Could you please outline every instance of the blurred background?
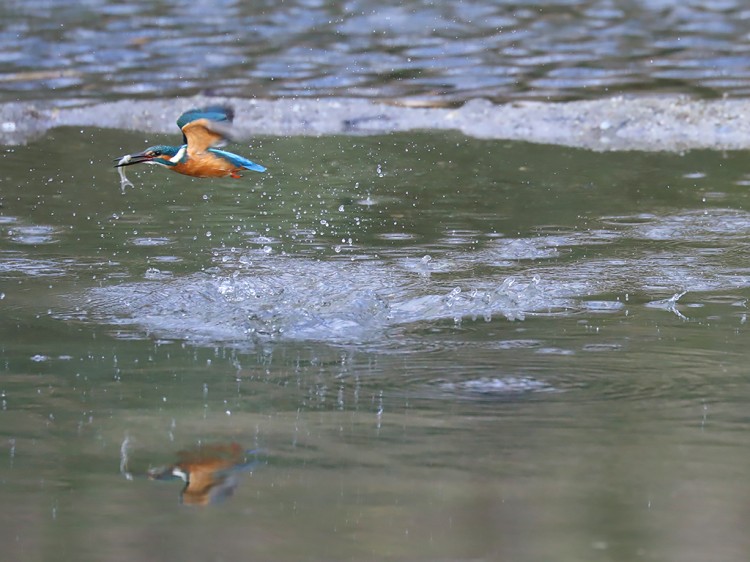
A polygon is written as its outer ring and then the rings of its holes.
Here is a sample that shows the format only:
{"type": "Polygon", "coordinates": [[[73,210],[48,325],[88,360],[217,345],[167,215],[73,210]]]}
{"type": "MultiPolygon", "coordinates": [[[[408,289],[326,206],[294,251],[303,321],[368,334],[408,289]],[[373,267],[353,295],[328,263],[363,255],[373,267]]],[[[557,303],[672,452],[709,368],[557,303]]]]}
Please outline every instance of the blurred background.
{"type": "Polygon", "coordinates": [[[743,96],[748,93],[750,41],[750,6],[739,0],[535,0],[379,1],[365,0],[203,1],[93,1],[7,0],[0,7],[0,101],[47,99],[63,104],[66,100],[188,96],[196,94],[249,97],[312,96],[400,97],[435,98],[456,103],[480,96],[494,101],[591,99],[619,94],[684,93],[699,97],[743,96]]]}

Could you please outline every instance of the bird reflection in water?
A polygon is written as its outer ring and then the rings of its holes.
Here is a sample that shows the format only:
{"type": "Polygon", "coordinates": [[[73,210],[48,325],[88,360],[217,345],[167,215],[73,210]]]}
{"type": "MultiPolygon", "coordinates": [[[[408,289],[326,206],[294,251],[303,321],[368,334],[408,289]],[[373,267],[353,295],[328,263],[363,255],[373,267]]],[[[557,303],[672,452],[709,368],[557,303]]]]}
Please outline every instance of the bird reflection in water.
{"type": "Polygon", "coordinates": [[[238,443],[220,444],[201,445],[191,449],[178,452],[176,462],[172,465],[149,469],[148,478],[155,480],[168,480],[181,479],[186,483],[181,493],[181,503],[188,505],[206,505],[219,503],[231,496],[239,483],[239,475],[243,472],[251,472],[260,462],[255,458],[248,460],[251,455],[257,455],[259,451],[244,451],[238,443]]]}

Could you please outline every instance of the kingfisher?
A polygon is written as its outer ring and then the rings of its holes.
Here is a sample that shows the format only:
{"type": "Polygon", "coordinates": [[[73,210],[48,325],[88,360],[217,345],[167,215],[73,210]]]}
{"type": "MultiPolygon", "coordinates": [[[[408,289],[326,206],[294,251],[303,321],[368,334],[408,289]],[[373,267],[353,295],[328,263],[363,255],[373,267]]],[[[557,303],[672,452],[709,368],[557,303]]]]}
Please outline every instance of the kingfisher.
{"type": "Polygon", "coordinates": [[[232,139],[232,123],[234,116],[234,109],[226,106],[212,106],[208,107],[192,109],[183,113],[176,122],[183,135],[183,143],[179,146],[158,145],[152,146],[141,152],[127,155],[115,159],[117,168],[141,163],[156,164],[181,174],[199,178],[220,177],[242,178],[241,171],[248,170],[265,173],[266,168],[239,155],[219,149],[232,139]]]}
{"type": "Polygon", "coordinates": [[[185,485],[181,493],[181,502],[186,505],[206,505],[220,502],[232,495],[239,483],[239,472],[252,471],[260,462],[256,460],[248,461],[246,456],[255,455],[260,451],[244,451],[238,443],[228,444],[209,444],[178,452],[176,463],[170,466],[149,469],[148,478],[155,480],[167,480],[180,479],[184,481],[185,485]]]}

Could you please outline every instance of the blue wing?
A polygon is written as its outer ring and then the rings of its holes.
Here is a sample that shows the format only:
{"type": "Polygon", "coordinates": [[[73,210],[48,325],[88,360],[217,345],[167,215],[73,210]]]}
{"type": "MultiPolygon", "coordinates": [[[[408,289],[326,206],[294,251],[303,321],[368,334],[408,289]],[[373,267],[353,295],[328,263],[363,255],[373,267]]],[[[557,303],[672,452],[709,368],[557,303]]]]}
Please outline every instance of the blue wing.
{"type": "Polygon", "coordinates": [[[255,163],[243,157],[230,152],[225,151],[213,148],[209,148],[208,151],[213,153],[227,160],[237,166],[250,170],[260,172],[265,172],[266,168],[263,166],[255,163]]]}
{"type": "Polygon", "coordinates": [[[213,121],[225,121],[231,123],[234,117],[234,111],[231,107],[225,106],[208,106],[210,107],[192,109],[185,112],[177,119],[177,124],[180,129],[190,122],[203,118],[213,121]]]}
{"type": "MultiPolygon", "coordinates": [[[[234,112],[233,108],[226,106],[210,106],[203,108],[197,108],[186,111],[177,119],[177,126],[181,129],[187,124],[200,119],[206,119],[210,121],[232,123],[234,116],[234,112]]],[[[187,137],[183,132],[183,144],[187,144],[187,137]]]]}

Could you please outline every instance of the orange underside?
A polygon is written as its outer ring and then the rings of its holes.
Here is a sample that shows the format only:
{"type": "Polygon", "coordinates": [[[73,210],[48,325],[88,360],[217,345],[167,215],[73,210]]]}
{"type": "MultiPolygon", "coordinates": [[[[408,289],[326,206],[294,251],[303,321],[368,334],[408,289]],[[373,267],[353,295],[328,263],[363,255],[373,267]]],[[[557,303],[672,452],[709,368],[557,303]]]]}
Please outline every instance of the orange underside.
{"type": "Polygon", "coordinates": [[[223,177],[230,176],[234,178],[238,178],[242,177],[239,173],[242,169],[235,166],[226,160],[220,158],[209,156],[205,154],[201,156],[194,155],[183,162],[169,168],[174,171],[188,176],[205,178],[210,177],[223,177]]]}

